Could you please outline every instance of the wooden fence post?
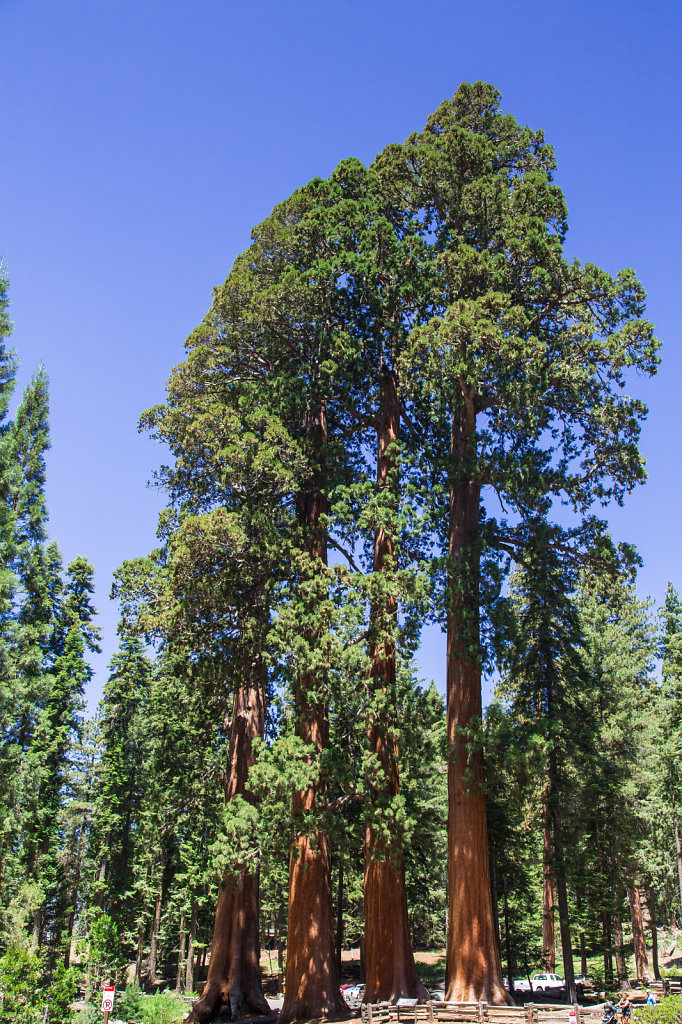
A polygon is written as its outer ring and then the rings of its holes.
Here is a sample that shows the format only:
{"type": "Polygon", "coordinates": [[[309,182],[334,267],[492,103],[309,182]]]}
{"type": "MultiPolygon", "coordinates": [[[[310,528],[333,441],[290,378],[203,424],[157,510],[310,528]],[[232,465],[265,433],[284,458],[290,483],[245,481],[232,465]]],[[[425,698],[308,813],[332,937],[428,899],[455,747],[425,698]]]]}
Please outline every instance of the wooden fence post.
{"type": "Polygon", "coordinates": [[[478,1020],[479,1024],[485,1024],[486,1016],[486,1008],[487,1004],[483,1001],[479,999],[478,1006],[478,1020]]]}
{"type": "Polygon", "coordinates": [[[574,1004],[575,1020],[575,1024],[581,1024],[581,1013],[579,1004],[577,1002],[574,1004]]]}

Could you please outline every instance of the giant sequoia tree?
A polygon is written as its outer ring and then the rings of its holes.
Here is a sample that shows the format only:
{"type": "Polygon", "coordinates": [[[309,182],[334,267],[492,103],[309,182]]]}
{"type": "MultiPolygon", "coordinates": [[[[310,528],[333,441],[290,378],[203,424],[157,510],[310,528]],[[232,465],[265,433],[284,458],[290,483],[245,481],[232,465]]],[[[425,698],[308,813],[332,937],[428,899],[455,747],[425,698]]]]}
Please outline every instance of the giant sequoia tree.
{"type": "Polygon", "coordinates": [[[488,85],[465,85],[428,120],[425,130],[386,154],[386,176],[421,210],[425,232],[438,254],[443,312],[414,332],[404,375],[411,385],[414,415],[428,437],[441,482],[437,512],[446,560],[445,590],[448,636],[447,666],[450,800],[448,998],[504,1001],[490,898],[482,756],[470,750],[470,730],[481,717],[480,586],[483,548],[513,545],[514,538],[503,524],[486,517],[485,498],[491,492],[522,520],[562,500],[583,517],[594,503],[618,500],[645,476],[637,442],[644,406],[624,393],[628,368],[655,373],[657,347],[650,324],[643,319],[644,293],[631,270],[614,277],[590,264],[568,263],[562,252],[567,216],[561,191],[552,182],[554,155],[540,132],[534,132],[499,112],[499,94],[488,85]]]}
{"type": "MultiPolygon", "coordinates": [[[[500,113],[498,92],[478,82],[463,86],[430,117],[424,130],[383,151],[369,169],[347,160],[325,181],[317,179],[291,196],[254,230],[252,245],[239,257],[203,323],[188,339],[189,358],[172,376],[167,404],[147,417],[156,435],[168,443],[177,461],[164,473],[175,511],[164,521],[174,566],[182,567],[177,606],[201,608],[202,651],[227,617],[239,632],[239,611],[261,605],[270,685],[289,689],[298,737],[306,744],[315,779],[294,796],[284,1021],[343,1013],[333,946],[329,851],[326,830],[329,675],[343,665],[347,647],[365,644],[366,738],[371,764],[365,848],[365,897],[368,997],[422,995],[411,952],[400,832],[390,822],[399,797],[394,715],[397,647],[414,642],[422,573],[430,553],[436,613],[448,632],[449,937],[448,998],[505,1001],[491,904],[482,754],[475,738],[481,715],[482,624],[486,621],[497,552],[517,551],[525,524],[564,500],[576,514],[575,544],[599,529],[588,517],[592,504],[621,498],[644,474],[636,443],[644,407],[624,393],[628,368],[656,372],[656,344],[643,314],[643,293],[631,270],[614,277],[593,266],[565,260],[566,209],[560,189],[552,183],[554,155],[541,134],[500,113]],[[519,526],[509,528],[485,507],[491,493],[512,511],[519,526]],[[355,635],[343,634],[344,605],[361,605],[355,635]],[[249,571],[230,565],[230,553],[247,547],[249,571]],[[341,552],[341,564],[329,564],[329,550],[341,552]]],[[[200,1012],[209,1015],[230,999],[231,956],[225,944],[215,962],[223,965],[200,1012]]],[[[247,673],[227,672],[233,694],[251,685],[247,673]]],[[[212,654],[230,658],[229,646],[212,654]]]]}

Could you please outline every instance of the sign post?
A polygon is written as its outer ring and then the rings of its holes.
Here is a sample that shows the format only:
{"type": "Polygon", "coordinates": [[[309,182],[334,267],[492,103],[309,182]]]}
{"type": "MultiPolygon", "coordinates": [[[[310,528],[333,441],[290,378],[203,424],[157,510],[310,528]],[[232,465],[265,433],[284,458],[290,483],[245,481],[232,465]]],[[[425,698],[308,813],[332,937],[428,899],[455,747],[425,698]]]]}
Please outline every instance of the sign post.
{"type": "Polygon", "coordinates": [[[105,986],[103,990],[101,1008],[104,1014],[104,1024],[108,1024],[109,1014],[113,1007],[115,991],[115,986],[105,986]]]}

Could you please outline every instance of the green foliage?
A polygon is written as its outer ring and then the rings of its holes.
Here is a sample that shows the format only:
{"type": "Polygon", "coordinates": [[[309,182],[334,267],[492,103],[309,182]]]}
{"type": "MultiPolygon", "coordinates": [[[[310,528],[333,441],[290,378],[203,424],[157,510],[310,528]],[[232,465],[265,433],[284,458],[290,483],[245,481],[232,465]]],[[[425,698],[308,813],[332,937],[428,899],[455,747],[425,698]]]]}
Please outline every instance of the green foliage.
{"type": "Polygon", "coordinates": [[[187,1004],[169,992],[158,992],[153,995],[142,1000],[141,1005],[141,1018],[144,1024],[175,1024],[184,1018],[187,1011],[187,1004]]]}
{"type": "Polygon", "coordinates": [[[140,985],[138,980],[134,978],[134,981],[126,986],[122,994],[117,998],[116,1014],[126,1021],[139,1021],[141,1018],[141,1008],[144,1001],[142,994],[140,985]]]}
{"type": "Polygon", "coordinates": [[[103,1017],[97,1006],[96,1006],[91,1002],[86,1002],[85,1006],[77,1012],[75,1019],[78,1024],[97,1024],[102,1021],[103,1017]]]}
{"type": "Polygon", "coordinates": [[[0,991],[4,994],[0,1010],[0,1021],[4,1024],[35,1024],[42,1018],[43,1008],[39,986],[42,970],[42,962],[38,955],[13,946],[0,957],[0,991]]]}
{"type": "Polygon", "coordinates": [[[49,984],[45,990],[44,997],[47,1008],[47,1015],[46,1020],[52,1024],[71,1024],[74,1018],[74,1014],[70,1007],[76,998],[79,978],[81,972],[74,966],[67,968],[60,962],[54,970],[49,984]]]}
{"type": "Polygon", "coordinates": [[[118,927],[108,914],[100,912],[91,921],[89,927],[86,951],[88,967],[94,969],[97,984],[101,980],[114,982],[125,962],[122,953],[118,927]]]}
{"type": "Polygon", "coordinates": [[[682,1012],[682,996],[673,995],[661,1000],[662,1001],[652,1006],[637,1006],[635,1009],[635,1020],[641,1024],[677,1024],[678,1017],[682,1012]]]}

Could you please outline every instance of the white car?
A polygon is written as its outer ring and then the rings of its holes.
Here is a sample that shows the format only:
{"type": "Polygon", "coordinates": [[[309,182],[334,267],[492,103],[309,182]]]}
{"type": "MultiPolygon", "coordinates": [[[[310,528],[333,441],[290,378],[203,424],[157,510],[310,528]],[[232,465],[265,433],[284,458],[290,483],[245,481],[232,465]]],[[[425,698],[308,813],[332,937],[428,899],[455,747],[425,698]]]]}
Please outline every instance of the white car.
{"type": "Polygon", "coordinates": [[[538,992],[551,991],[563,988],[565,985],[564,979],[559,976],[559,975],[552,973],[534,975],[531,983],[533,992],[538,992]]]}
{"type": "Polygon", "coordinates": [[[513,980],[514,988],[515,992],[531,992],[531,985],[526,978],[514,978],[513,980]]]}

